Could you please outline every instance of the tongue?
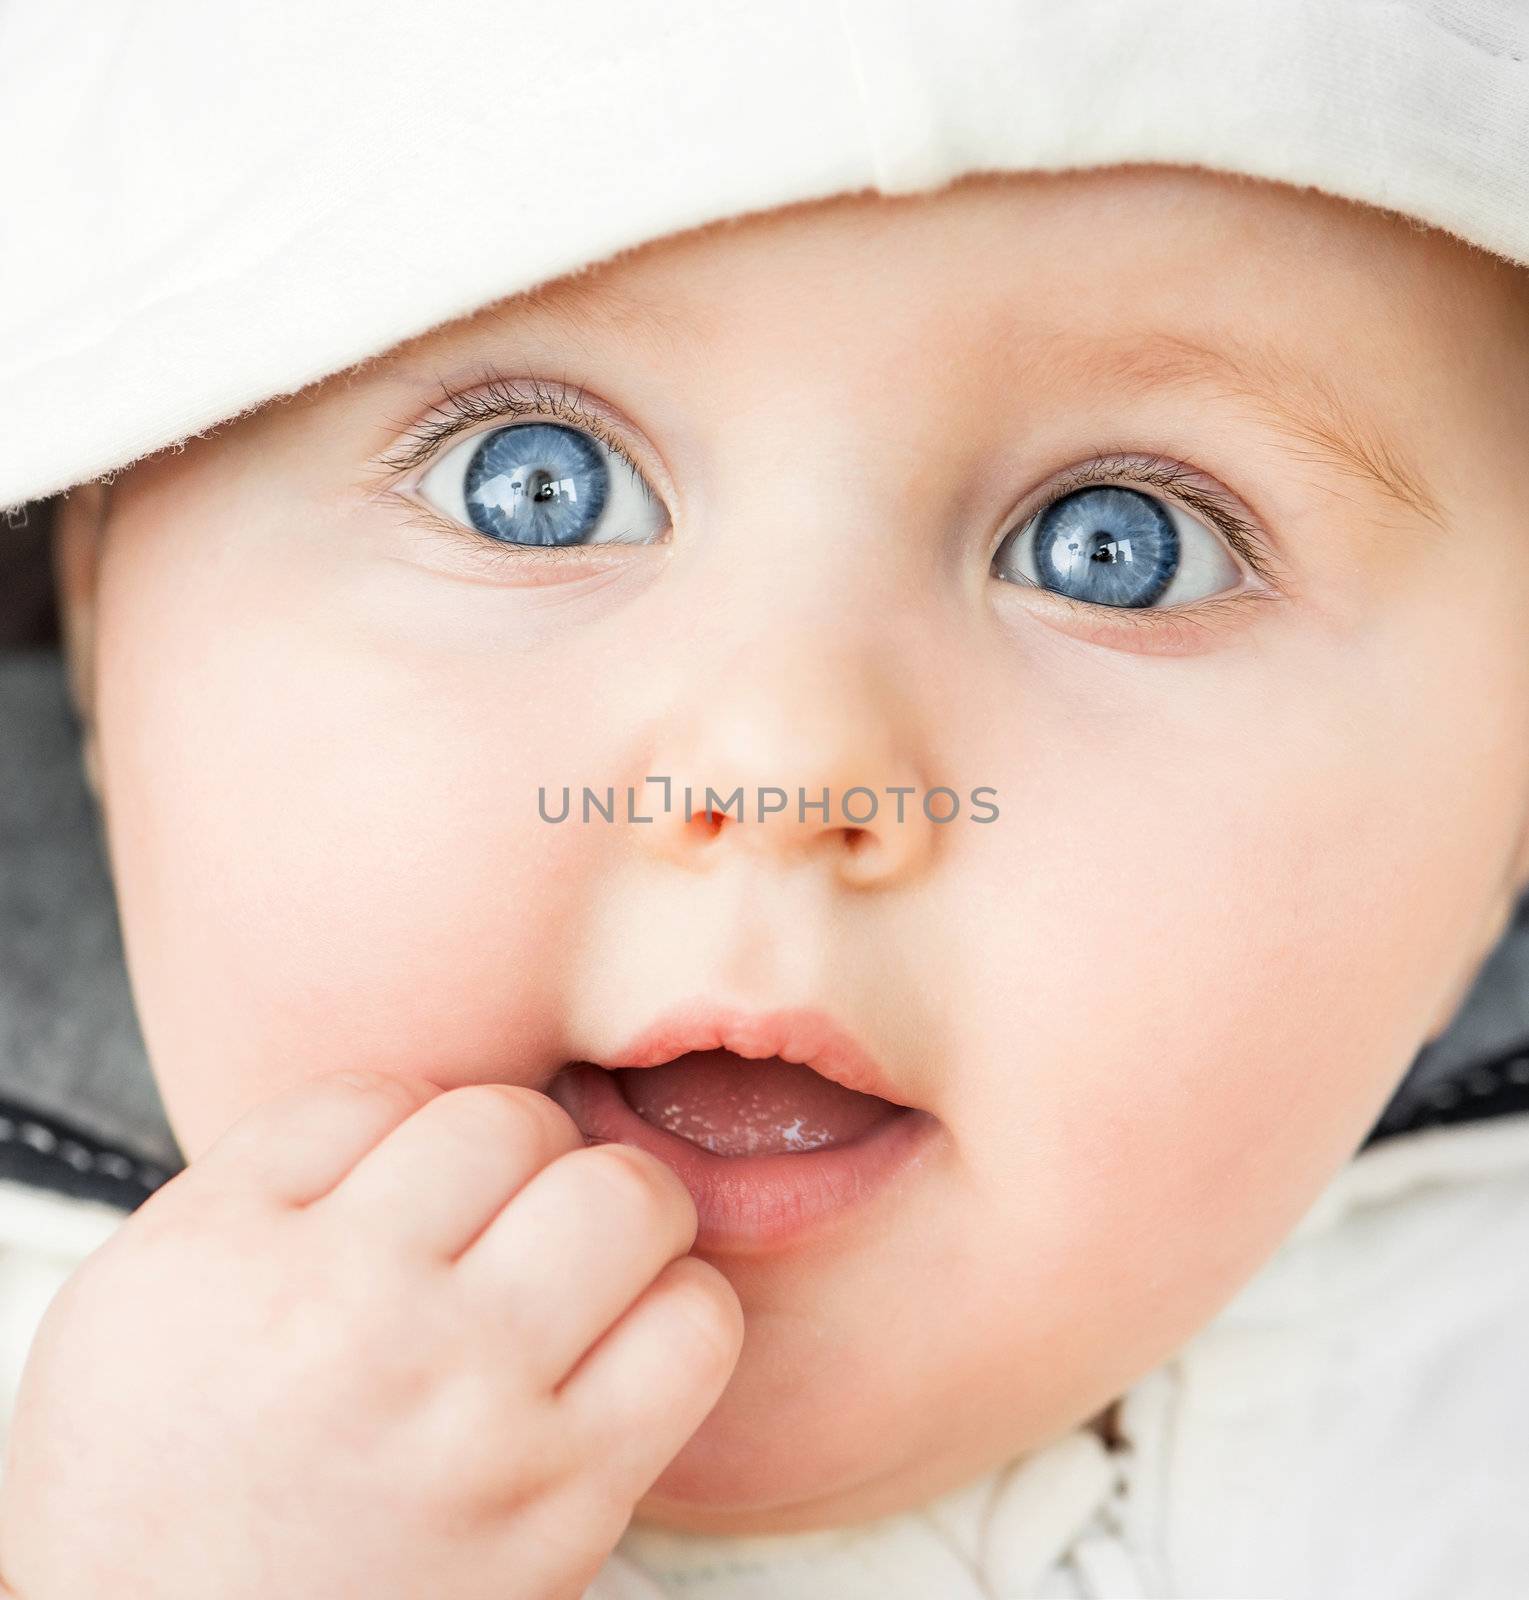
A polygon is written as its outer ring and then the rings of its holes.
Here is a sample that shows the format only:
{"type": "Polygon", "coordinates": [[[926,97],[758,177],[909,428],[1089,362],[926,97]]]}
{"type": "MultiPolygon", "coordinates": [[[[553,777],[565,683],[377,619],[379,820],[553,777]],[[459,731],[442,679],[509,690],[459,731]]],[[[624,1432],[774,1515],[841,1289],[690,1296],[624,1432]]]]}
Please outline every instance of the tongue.
{"type": "Polygon", "coordinates": [[[721,1156],[736,1156],[808,1151],[855,1139],[900,1109],[882,1098],[846,1089],[802,1065],[775,1058],[748,1059],[722,1049],[689,1053],[664,1066],[616,1069],[614,1073],[629,1105],[645,1120],[721,1156]]]}

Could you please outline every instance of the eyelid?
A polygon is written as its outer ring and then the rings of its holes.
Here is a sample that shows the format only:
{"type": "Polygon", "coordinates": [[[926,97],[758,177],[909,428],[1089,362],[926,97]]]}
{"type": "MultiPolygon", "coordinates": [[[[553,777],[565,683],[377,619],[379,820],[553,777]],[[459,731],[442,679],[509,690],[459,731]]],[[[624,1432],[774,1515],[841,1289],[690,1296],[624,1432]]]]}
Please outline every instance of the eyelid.
{"type": "MultiPolygon", "coordinates": [[[[375,460],[377,466],[395,488],[402,477],[412,477],[439,456],[444,446],[482,424],[505,425],[506,421],[558,419],[588,431],[646,482],[657,457],[655,452],[634,450],[629,442],[632,433],[603,402],[589,398],[581,384],[571,388],[565,379],[548,380],[531,373],[511,381],[485,370],[479,382],[460,389],[440,383],[440,400],[405,430],[399,443],[375,460]]],[[[660,466],[654,474],[669,492],[668,474],[660,466]]]]}
{"type": "MultiPolygon", "coordinates": [[[[1120,481],[1163,489],[1184,509],[1205,518],[1233,551],[1265,584],[1282,591],[1289,582],[1243,503],[1188,464],[1168,456],[1102,450],[1047,482],[1021,514],[1007,518],[991,554],[995,555],[1004,540],[1056,502],[1077,489],[1120,481]]],[[[1189,609],[1185,607],[1153,607],[1157,613],[1189,609]]],[[[1189,605],[1205,605],[1215,596],[1189,605]]]]}

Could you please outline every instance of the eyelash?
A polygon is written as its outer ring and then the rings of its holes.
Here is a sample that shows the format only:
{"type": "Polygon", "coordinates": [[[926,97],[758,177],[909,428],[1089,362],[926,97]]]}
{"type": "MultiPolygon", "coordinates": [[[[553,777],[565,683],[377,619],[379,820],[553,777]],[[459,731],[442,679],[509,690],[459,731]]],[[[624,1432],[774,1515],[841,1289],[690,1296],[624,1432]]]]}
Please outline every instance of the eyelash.
{"type": "MultiPolygon", "coordinates": [[[[564,381],[549,383],[535,376],[525,380],[529,400],[502,378],[490,376],[471,390],[454,390],[444,385],[431,413],[407,430],[402,443],[378,461],[389,473],[406,474],[436,454],[445,443],[476,424],[509,418],[552,416],[589,432],[629,466],[646,491],[648,478],[634,455],[604,419],[585,404],[582,385],[571,391],[564,381]]],[[[1283,580],[1264,553],[1258,532],[1185,463],[1161,456],[1139,457],[1106,451],[1067,471],[1048,487],[1046,498],[1021,521],[1007,526],[991,554],[1010,536],[1067,495],[1083,488],[1122,480],[1170,491],[1180,503],[1205,517],[1261,579],[1278,589],[1283,580]]],[[[1056,598],[1090,615],[1103,611],[1122,613],[1122,619],[1142,623],[1169,617],[1192,621],[1194,614],[1214,612],[1234,598],[1224,595],[1186,606],[1159,608],[1101,607],[1056,594],[1056,598]]],[[[502,551],[485,539],[483,554],[489,559],[564,558],[568,551],[506,545],[502,551]]]]}
{"type": "Polygon", "coordinates": [[[638,461],[604,419],[584,404],[582,385],[571,392],[564,381],[549,384],[536,377],[525,380],[533,398],[526,399],[510,384],[500,378],[490,378],[471,391],[454,391],[442,385],[442,397],[432,412],[406,432],[404,444],[380,459],[380,464],[391,472],[406,473],[424,462],[444,443],[474,424],[507,418],[552,416],[586,430],[626,462],[639,477],[645,479],[638,461]]]}

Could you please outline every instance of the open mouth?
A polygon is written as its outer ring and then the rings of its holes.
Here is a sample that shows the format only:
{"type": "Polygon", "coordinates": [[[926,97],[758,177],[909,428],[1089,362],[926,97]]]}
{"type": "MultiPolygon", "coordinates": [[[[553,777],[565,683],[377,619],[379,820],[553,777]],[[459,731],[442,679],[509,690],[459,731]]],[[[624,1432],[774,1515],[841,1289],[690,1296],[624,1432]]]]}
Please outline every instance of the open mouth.
{"type": "Polygon", "coordinates": [[[630,1066],[571,1061],[553,1079],[546,1092],[569,1112],[589,1143],[619,1142],[645,1149],[667,1163],[687,1185],[698,1209],[697,1251],[752,1253],[783,1247],[812,1229],[852,1213],[913,1164],[943,1125],[928,1113],[828,1078],[810,1066],[779,1055],[744,1055],[723,1047],[686,1050],[668,1060],[630,1066]]]}
{"type": "Polygon", "coordinates": [[[822,1076],[810,1066],[773,1055],[760,1059],[742,1057],[727,1049],[688,1051],[669,1063],[641,1068],[609,1068],[628,1106],[647,1123],[722,1157],[738,1157],[813,1151],[852,1142],[906,1108],[873,1094],[858,1092],[822,1076]]]}

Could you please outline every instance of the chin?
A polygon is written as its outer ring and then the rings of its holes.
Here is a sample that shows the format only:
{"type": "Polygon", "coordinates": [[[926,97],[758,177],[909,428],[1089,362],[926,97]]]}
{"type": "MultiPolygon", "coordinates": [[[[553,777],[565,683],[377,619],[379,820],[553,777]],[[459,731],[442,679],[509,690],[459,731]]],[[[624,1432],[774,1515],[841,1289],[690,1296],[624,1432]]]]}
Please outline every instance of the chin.
{"type": "MultiPolygon", "coordinates": [[[[905,1484],[900,1497],[895,1487],[905,1477],[900,1467],[887,1468],[885,1463],[814,1460],[788,1429],[780,1438],[763,1438],[757,1429],[722,1430],[720,1403],[650,1487],[633,1511],[635,1522],[686,1532],[728,1535],[766,1534],[827,1529],[900,1511],[920,1497],[905,1484]]],[[[884,1446],[885,1438],[875,1434],[876,1442],[884,1446]]]]}

